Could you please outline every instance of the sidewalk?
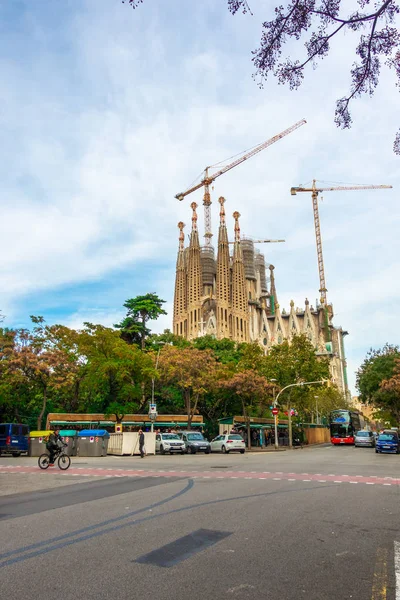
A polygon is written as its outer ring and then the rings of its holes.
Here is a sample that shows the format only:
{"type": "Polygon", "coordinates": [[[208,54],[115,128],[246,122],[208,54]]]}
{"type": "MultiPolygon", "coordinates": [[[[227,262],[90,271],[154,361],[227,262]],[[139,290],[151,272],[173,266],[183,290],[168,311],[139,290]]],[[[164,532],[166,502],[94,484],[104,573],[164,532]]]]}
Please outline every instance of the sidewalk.
{"type": "MultiPolygon", "coordinates": [[[[283,451],[290,450],[290,446],[280,446],[276,451],[274,445],[262,448],[258,447],[253,447],[249,451],[246,447],[246,452],[255,454],[259,453],[272,452],[279,452],[283,451]]],[[[312,448],[325,446],[329,446],[332,444],[325,442],[315,444],[305,444],[302,446],[293,446],[292,449],[295,450],[300,450],[308,448],[312,448]]]]}

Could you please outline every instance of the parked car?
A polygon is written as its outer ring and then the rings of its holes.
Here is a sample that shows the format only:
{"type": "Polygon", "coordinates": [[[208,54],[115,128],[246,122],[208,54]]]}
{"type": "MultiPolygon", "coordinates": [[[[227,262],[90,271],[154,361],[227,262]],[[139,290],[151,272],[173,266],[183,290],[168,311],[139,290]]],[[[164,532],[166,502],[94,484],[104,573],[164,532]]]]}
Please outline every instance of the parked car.
{"type": "Polygon", "coordinates": [[[375,438],[372,431],[366,430],[361,430],[356,433],[355,437],[355,441],[354,443],[355,447],[374,447],[375,445],[375,438]]]}
{"type": "Polygon", "coordinates": [[[13,457],[17,457],[24,453],[28,453],[28,444],[29,426],[24,424],[18,424],[4,423],[0,425],[0,455],[3,453],[11,453],[13,457]]]}
{"type": "Polygon", "coordinates": [[[398,432],[394,430],[384,430],[378,437],[376,443],[376,453],[393,453],[400,454],[400,440],[398,432]]]}
{"type": "Polygon", "coordinates": [[[206,440],[201,432],[191,431],[183,431],[178,434],[185,444],[185,449],[187,453],[191,452],[193,455],[197,452],[204,452],[208,455],[211,451],[210,442],[206,440]]]}
{"type": "Polygon", "coordinates": [[[185,445],[184,443],[177,434],[167,433],[160,433],[156,435],[156,439],[155,443],[156,447],[156,452],[160,452],[162,454],[168,453],[173,454],[173,452],[179,452],[184,455],[185,451],[185,445]]]}
{"type": "Polygon", "coordinates": [[[245,451],[245,442],[242,437],[238,434],[222,434],[213,439],[210,444],[212,452],[217,452],[228,453],[232,451],[238,451],[243,454],[245,451]]]}

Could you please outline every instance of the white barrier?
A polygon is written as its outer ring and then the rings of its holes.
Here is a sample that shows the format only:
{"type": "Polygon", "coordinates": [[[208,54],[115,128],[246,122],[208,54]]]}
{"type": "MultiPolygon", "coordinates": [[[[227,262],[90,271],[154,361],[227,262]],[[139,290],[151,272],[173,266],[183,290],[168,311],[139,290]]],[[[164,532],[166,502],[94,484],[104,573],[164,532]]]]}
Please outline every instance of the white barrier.
{"type": "MultiPolygon", "coordinates": [[[[126,432],[122,433],[111,433],[110,436],[107,453],[115,455],[139,455],[139,436],[138,432],[126,432]]],[[[155,433],[145,432],[145,454],[155,454],[155,433]]]]}

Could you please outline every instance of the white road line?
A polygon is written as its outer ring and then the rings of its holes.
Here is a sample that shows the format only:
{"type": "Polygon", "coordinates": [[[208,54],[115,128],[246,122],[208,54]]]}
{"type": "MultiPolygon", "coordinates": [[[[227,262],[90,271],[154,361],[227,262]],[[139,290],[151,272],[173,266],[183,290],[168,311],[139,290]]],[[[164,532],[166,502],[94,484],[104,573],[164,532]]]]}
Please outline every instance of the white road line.
{"type": "Polygon", "coordinates": [[[350,484],[357,484],[360,482],[356,481],[349,481],[350,484]]]}
{"type": "Polygon", "coordinates": [[[318,482],[322,482],[324,483],[327,481],[325,480],[318,480],[318,482]]]}
{"type": "Polygon", "coordinates": [[[395,568],[396,588],[396,600],[400,600],[400,542],[395,541],[394,544],[394,562],[395,568]]]}
{"type": "Polygon", "coordinates": [[[334,483],[342,483],[342,481],[338,480],[334,480],[334,483]]]}
{"type": "Polygon", "coordinates": [[[289,477],[288,481],[296,481],[296,479],[290,478],[289,477]]]}
{"type": "Polygon", "coordinates": [[[382,485],[386,486],[390,486],[393,484],[389,483],[385,483],[382,485]]]}
{"type": "Polygon", "coordinates": [[[364,482],[368,485],[375,485],[375,483],[373,482],[364,482]]]}
{"type": "Polygon", "coordinates": [[[312,480],[308,479],[304,479],[301,481],[305,482],[309,482],[312,480]]]}
{"type": "Polygon", "coordinates": [[[273,480],[279,481],[282,479],[280,478],[273,478],[273,480]]]}

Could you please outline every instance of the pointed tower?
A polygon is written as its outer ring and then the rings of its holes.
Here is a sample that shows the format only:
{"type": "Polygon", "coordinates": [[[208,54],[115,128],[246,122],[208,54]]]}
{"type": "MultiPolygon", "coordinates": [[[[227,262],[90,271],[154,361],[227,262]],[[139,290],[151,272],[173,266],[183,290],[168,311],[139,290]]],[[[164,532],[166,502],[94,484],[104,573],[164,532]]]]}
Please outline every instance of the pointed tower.
{"type": "Polygon", "coordinates": [[[269,265],[270,273],[270,313],[271,315],[275,315],[276,308],[279,308],[275,283],[274,272],[274,268],[273,264],[269,265]]]}
{"type": "Polygon", "coordinates": [[[242,250],[240,242],[240,230],[239,221],[240,213],[236,211],[232,214],[235,220],[235,237],[233,258],[232,271],[232,296],[231,301],[232,311],[232,326],[231,324],[232,337],[235,341],[242,342],[249,342],[249,323],[248,304],[246,292],[246,284],[245,273],[242,250]]]}
{"type": "Polygon", "coordinates": [[[203,329],[203,320],[201,310],[201,299],[203,287],[202,278],[200,248],[197,226],[197,213],[196,211],[197,205],[194,201],[191,206],[193,212],[192,217],[192,230],[190,240],[188,255],[187,278],[187,309],[188,331],[188,339],[192,339],[202,333],[203,329]]]}
{"type": "Polygon", "coordinates": [[[221,197],[218,200],[221,206],[220,211],[220,222],[218,240],[216,283],[217,335],[218,339],[229,338],[231,335],[229,324],[230,308],[230,283],[229,279],[230,273],[230,263],[228,237],[225,219],[225,207],[224,209],[225,198],[221,197]]]}
{"type": "Polygon", "coordinates": [[[186,337],[187,333],[187,277],[184,254],[185,250],[184,245],[184,234],[183,230],[185,226],[183,222],[179,222],[178,227],[180,231],[179,238],[179,244],[176,267],[175,289],[174,298],[173,331],[175,335],[186,337]]]}

